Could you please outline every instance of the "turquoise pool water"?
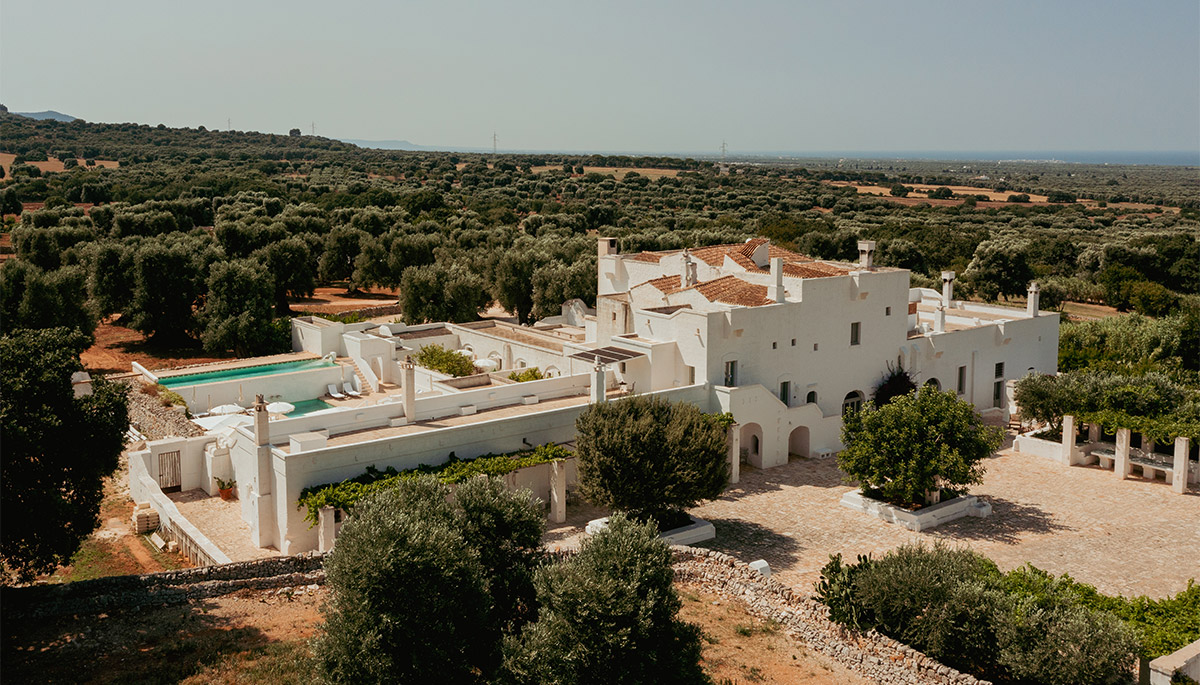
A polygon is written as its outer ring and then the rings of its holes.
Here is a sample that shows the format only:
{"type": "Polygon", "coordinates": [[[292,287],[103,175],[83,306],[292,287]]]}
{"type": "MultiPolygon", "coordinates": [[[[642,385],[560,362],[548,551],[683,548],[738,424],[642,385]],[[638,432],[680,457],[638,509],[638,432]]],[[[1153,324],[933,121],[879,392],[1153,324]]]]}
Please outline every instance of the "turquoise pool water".
{"type": "Polygon", "coordinates": [[[224,381],[238,380],[334,366],[335,362],[330,362],[323,359],[304,360],[230,369],[208,372],[166,377],[159,380],[160,384],[168,388],[172,388],[206,384],[224,381]]]}
{"type": "Polygon", "coordinates": [[[286,414],[286,417],[293,418],[300,417],[321,410],[333,408],[333,405],[319,399],[312,399],[310,400],[305,400],[290,402],[295,408],[293,411],[286,414]]]}

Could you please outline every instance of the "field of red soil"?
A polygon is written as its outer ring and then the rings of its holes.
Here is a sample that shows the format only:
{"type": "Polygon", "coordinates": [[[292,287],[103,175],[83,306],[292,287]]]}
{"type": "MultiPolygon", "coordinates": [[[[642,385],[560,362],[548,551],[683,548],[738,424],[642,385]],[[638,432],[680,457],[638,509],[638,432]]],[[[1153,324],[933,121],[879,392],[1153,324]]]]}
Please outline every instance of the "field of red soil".
{"type": "Polygon", "coordinates": [[[119,316],[100,323],[95,332],[95,343],[80,356],[86,369],[92,372],[113,373],[131,372],[131,363],[135,361],[149,369],[155,369],[216,361],[227,357],[209,355],[204,352],[197,341],[194,346],[182,347],[163,347],[147,341],[144,335],[139,332],[120,325],[119,316]]]}
{"type": "MultiPolygon", "coordinates": [[[[634,172],[652,179],[663,177],[676,177],[680,171],[675,169],[645,168],[584,166],[585,173],[596,173],[612,175],[619,180],[629,173],[634,172]]],[[[540,173],[544,171],[562,169],[561,165],[549,165],[545,166],[535,166],[531,168],[534,173],[540,173]]]]}
{"type": "MultiPolygon", "coordinates": [[[[45,162],[26,162],[29,164],[38,168],[44,173],[60,172],[64,170],[63,163],[57,159],[53,159],[45,162]]],[[[0,166],[4,167],[6,178],[11,170],[11,166],[16,155],[11,153],[0,153],[0,166]]],[[[96,168],[119,168],[119,162],[112,160],[95,160],[95,164],[96,168]]],[[[77,158],[77,162],[80,167],[85,167],[85,160],[81,158],[77,158]]]]}
{"type": "MultiPolygon", "coordinates": [[[[860,194],[880,196],[894,203],[909,206],[928,204],[935,206],[958,206],[964,201],[960,199],[931,199],[927,197],[928,192],[943,186],[924,184],[904,184],[914,189],[907,197],[895,197],[890,195],[890,186],[884,186],[844,181],[824,181],[829,184],[838,187],[855,186],[860,194]]],[[[1014,191],[999,192],[985,188],[952,185],[947,187],[957,194],[970,195],[987,195],[991,200],[981,202],[976,206],[988,208],[1011,206],[1018,203],[1007,203],[1008,195],[1019,194],[1014,191]]],[[[1142,203],[1110,203],[1108,207],[1133,211],[1152,209],[1169,212],[1178,212],[1178,208],[1164,208],[1142,203]]],[[[1033,205],[1043,205],[1050,204],[1046,195],[1029,194],[1030,202],[1018,204],[1033,205]]],[[[1077,203],[1090,209],[1100,206],[1096,200],[1080,199],[1077,203]]]]}
{"type": "Polygon", "coordinates": [[[398,291],[379,288],[365,289],[350,293],[343,287],[318,287],[312,298],[299,298],[290,300],[291,309],[295,312],[336,313],[363,308],[390,305],[397,303],[398,291]]]}

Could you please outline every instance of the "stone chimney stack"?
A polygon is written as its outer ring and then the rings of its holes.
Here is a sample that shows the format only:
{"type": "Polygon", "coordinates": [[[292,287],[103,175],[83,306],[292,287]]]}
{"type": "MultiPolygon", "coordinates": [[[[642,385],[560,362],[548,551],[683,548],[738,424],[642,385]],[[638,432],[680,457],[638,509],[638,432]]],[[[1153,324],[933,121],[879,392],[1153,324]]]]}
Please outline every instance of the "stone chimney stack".
{"type": "Polygon", "coordinates": [[[406,423],[412,423],[416,421],[416,408],[415,401],[416,397],[415,378],[415,366],[411,360],[406,356],[404,361],[400,364],[403,373],[402,384],[402,396],[405,419],[406,423]]]}
{"type": "Polygon", "coordinates": [[[697,267],[690,254],[690,250],[685,249],[682,256],[681,277],[681,288],[687,288],[696,285],[697,281],[697,267]]]}
{"type": "Polygon", "coordinates": [[[953,282],[955,278],[955,271],[943,271],[941,275],[943,284],[943,307],[948,309],[952,307],[953,295],[953,282]]]}
{"type": "Polygon", "coordinates": [[[590,395],[590,403],[600,403],[606,401],[606,371],[598,356],[595,358],[591,382],[590,395]]]}
{"type": "Polygon", "coordinates": [[[873,268],[873,257],[876,247],[875,241],[858,241],[859,261],[859,265],[860,269],[871,271],[873,268]]]}
{"type": "Polygon", "coordinates": [[[1032,318],[1038,317],[1040,312],[1040,289],[1037,281],[1031,281],[1028,289],[1027,312],[1028,316],[1032,318]]]}
{"type": "Polygon", "coordinates": [[[256,441],[256,445],[261,446],[270,444],[269,424],[269,416],[263,394],[258,394],[253,406],[254,414],[254,432],[256,441]]]}
{"type": "Polygon", "coordinates": [[[939,333],[945,333],[946,315],[946,310],[945,306],[940,305],[935,309],[934,326],[934,332],[939,333]]]}
{"type": "Polygon", "coordinates": [[[600,237],[598,240],[598,256],[616,255],[618,252],[618,239],[611,237],[600,237]]]}
{"type": "Polygon", "coordinates": [[[772,280],[772,285],[768,286],[767,295],[767,299],[771,300],[777,303],[781,303],[785,301],[785,289],[783,283],[783,262],[782,258],[777,257],[771,259],[770,266],[770,272],[772,280]]]}

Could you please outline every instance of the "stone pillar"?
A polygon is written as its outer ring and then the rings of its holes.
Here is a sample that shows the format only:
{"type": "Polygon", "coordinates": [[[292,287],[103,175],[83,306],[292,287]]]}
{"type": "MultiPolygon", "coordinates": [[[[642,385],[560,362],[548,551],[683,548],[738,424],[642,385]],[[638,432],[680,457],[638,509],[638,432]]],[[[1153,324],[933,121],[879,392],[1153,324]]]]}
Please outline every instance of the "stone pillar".
{"type": "Polygon", "coordinates": [[[1037,281],[1032,281],[1029,285],[1027,297],[1027,315],[1032,318],[1038,317],[1040,312],[1040,289],[1037,281]]]}
{"type": "Polygon", "coordinates": [[[940,305],[935,309],[934,324],[934,332],[939,333],[945,333],[946,317],[946,308],[944,305],[940,305]]]}
{"type": "Polygon", "coordinates": [[[782,258],[771,258],[770,267],[770,275],[772,285],[768,286],[767,295],[767,299],[777,303],[781,303],[785,301],[784,275],[783,274],[782,258]]]}
{"type": "Polygon", "coordinates": [[[1114,465],[1114,470],[1121,479],[1127,478],[1130,472],[1130,464],[1131,430],[1128,428],[1118,428],[1116,435],[1116,453],[1114,465]]]}
{"type": "Polygon", "coordinates": [[[1075,443],[1075,417],[1072,415],[1064,415],[1062,421],[1062,449],[1060,458],[1060,462],[1068,466],[1072,465],[1074,461],[1075,443]]]}
{"type": "Polygon", "coordinates": [[[553,523],[564,523],[566,519],[566,493],[567,469],[565,461],[557,460],[550,463],[550,518],[553,523]]]}
{"type": "Polygon", "coordinates": [[[949,309],[952,305],[953,297],[953,282],[955,278],[955,271],[943,271],[941,274],[943,285],[943,306],[949,309]]]}
{"type": "Polygon", "coordinates": [[[606,401],[606,373],[604,365],[600,362],[599,357],[595,357],[590,390],[590,403],[600,403],[606,401]]]}
{"type": "Polygon", "coordinates": [[[318,537],[319,551],[323,553],[332,550],[336,534],[336,510],[330,506],[326,506],[319,509],[318,528],[318,537]]]}
{"type": "Polygon", "coordinates": [[[740,432],[740,424],[735,423],[730,426],[729,440],[730,484],[737,484],[740,480],[740,453],[741,449],[740,432]]]}
{"type": "Polygon", "coordinates": [[[411,423],[415,422],[417,413],[416,409],[415,366],[407,356],[401,365],[403,376],[402,380],[403,406],[406,422],[411,423]]]}
{"type": "Polygon", "coordinates": [[[1179,494],[1183,494],[1187,491],[1188,470],[1189,464],[1188,455],[1190,448],[1190,439],[1187,437],[1176,437],[1174,444],[1174,451],[1173,472],[1172,489],[1179,494]]]}
{"type": "Polygon", "coordinates": [[[1101,432],[1100,424],[1092,423],[1088,425],[1088,439],[1090,443],[1096,443],[1100,442],[1101,432]]]}
{"type": "Polygon", "coordinates": [[[254,432],[257,446],[266,445],[270,443],[269,430],[269,417],[263,395],[258,394],[253,408],[254,412],[254,432]]]}

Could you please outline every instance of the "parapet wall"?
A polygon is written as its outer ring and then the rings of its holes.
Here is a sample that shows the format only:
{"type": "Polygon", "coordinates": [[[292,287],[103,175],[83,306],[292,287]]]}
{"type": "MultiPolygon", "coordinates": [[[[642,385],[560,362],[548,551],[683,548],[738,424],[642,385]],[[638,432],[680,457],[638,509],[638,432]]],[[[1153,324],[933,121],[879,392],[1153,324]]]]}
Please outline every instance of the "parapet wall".
{"type": "MultiPolygon", "coordinates": [[[[811,597],[801,595],[726,554],[708,549],[674,546],[675,580],[700,586],[708,591],[746,603],[751,614],[782,623],[787,634],[871,680],[900,685],[992,685],[942,664],[916,650],[876,632],[855,633],[829,620],[827,608],[811,597]]],[[[63,584],[2,589],[2,598],[6,619],[136,610],[181,604],[194,600],[228,594],[244,589],[262,589],[325,583],[324,554],[309,554],[142,575],[122,576],[63,584]]],[[[561,559],[570,556],[571,552],[554,552],[550,556],[561,559]]]]}

